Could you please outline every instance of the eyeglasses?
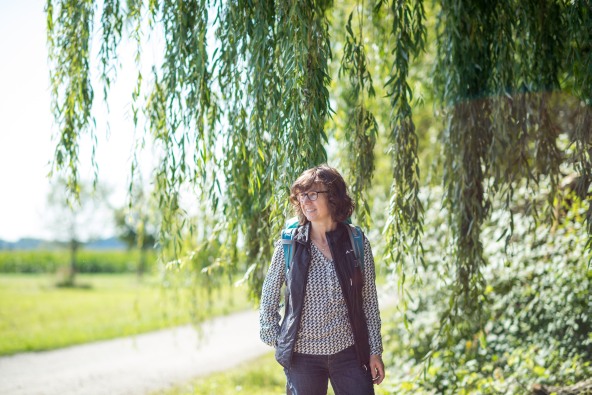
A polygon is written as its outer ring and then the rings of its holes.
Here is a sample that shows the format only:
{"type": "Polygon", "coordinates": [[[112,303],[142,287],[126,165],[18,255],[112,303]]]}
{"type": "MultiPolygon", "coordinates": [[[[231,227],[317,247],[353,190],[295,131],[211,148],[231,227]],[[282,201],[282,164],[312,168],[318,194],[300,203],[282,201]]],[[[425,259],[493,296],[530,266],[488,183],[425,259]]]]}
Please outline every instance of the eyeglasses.
{"type": "Polygon", "coordinates": [[[329,191],[312,191],[304,193],[299,193],[298,196],[298,200],[302,203],[304,203],[306,198],[307,198],[311,201],[316,201],[318,197],[318,194],[325,193],[329,193],[329,191]]]}

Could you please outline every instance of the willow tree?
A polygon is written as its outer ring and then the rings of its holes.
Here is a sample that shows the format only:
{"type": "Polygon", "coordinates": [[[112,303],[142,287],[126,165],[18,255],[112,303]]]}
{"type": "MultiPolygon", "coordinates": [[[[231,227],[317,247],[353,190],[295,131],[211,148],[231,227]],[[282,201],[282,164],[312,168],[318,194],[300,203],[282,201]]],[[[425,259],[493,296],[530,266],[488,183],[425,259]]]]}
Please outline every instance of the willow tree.
{"type": "MultiPolygon", "coordinates": [[[[413,272],[413,265],[421,264],[422,209],[417,145],[422,132],[415,129],[413,91],[410,85],[410,72],[423,52],[435,58],[431,87],[444,120],[439,143],[442,149],[445,198],[453,240],[455,295],[451,303],[453,313],[477,311],[476,301],[483,288],[481,269],[485,264],[480,236],[493,198],[510,203],[517,183],[527,181],[535,194],[539,183],[550,183],[549,207],[555,198],[562,173],[568,168],[577,173],[576,189],[585,200],[592,177],[591,139],[592,119],[592,7],[586,0],[443,0],[432,2],[401,0],[334,2],[327,0],[288,1],[186,1],[48,0],[46,10],[54,114],[59,130],[54,159],[54,171],[67,174],[73,193],[77,189],[80,137],[85,134],[96,137],[91,111],[96,87],[91,84],[92,57],[91,42],[99,45],[98,65],[105,97],[116,74],[119,42],[126,36],[137,42],[137,63],[142,62],[142,38],[150,31],[162,35],[164,44],[162,62],[154,65],[151,77],[139,73],[137,89],[132,93],[135,116],[147,119],[140,131],[165,153],[153,176],[163,217],[163,235],[182,235],[183,210],[178,201],[183,187],[189,185],[221,220],[215,231],[227,246],[243,245],[250,265],[246,273],[257,294],[274,240],[286,214],[288,185],[301,170],[326,161],[330,137],[325,130],[333,98],[340,95],[345,128],[337,137],[348,154],[344,166],[358,204],[358,214],[365,220],[367,194],[373,176],[377,137],[388,141],[392,164],[392,183],[386,235],[387,251],[402,275],[413,272]],[[558,91],[577,99],[568,128],[557,125],[565,120],[553,112],[558,91]],[[375,116],[368,105],[369,100],[377,100],[389,115],[387,119],[375,116]],[[425,8],[435,9],[437,24],[428,32],[425,8]],[[347,18],[335,18],[335,10],[346,11],[347,18]],[[381,98],[373,97],[376,87],[386,92],[381,98]]],[[[532,210],[535,217],[551,215],[551,211],[532,210]]],[[[585,220],[592,235],[592,210],[585,220]]]]}

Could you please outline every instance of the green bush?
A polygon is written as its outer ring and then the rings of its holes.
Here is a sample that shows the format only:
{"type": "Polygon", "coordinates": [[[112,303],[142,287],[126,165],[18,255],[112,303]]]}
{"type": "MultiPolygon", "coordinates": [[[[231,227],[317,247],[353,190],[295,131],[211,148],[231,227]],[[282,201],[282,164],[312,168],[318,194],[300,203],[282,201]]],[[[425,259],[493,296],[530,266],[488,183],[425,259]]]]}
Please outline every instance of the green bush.
{"type": "MultiPolygon", "coordinates": [[[[29,251],[0,251],[0,273],[51,273],[55,272],[62,267],[69,265],[70,259],[70,253],[66,250],[54,250],[42,251],[33,250],[29,251]]],[[[135,272],[139,261],[139,251],[122,251],[118,250],[100,251],[80,250],[77,255],[77,271],[80,273],[116,273],[135,272]]],[[[148,270],[154,267],[156,260],[156,255],[153,251],[147,254],[147,266],[148,270]]]]}
{"type": "Polygon", "coordinates": [[[439,194],[434,194],[426,204],[425,267],[419,268],[421,282],[409,287],[410,297],[406,315],[408,330],[400,320],[385,324],[388,365],[394,367],[389,373],[394,379],[393,392],[404,394],[528,394],[532,383],[570,385],[592,376],[592,323],[589,314],[592,309],[592,269],[589,265],[589,252],[585,251],[587,236],[582,226],[582,207],[574,197],[558,225],[537,223],[519,209],[528,206],[524,190],[515,208],[512,238],[506,247],[505,239],[510,223],[510,215],[502,209],[494,209],[489,223],[483,232],[482,242],[488,263],[482,270],[486,285],[484,298],[480,301],[482,324],[467,321],[461,326],[442,328],[442,319],[450,307],[449,301],[454,289],[453,270],[444,252],[449,252],[448,231],[443,225],[446,212],[438,208],[439,194]]]}

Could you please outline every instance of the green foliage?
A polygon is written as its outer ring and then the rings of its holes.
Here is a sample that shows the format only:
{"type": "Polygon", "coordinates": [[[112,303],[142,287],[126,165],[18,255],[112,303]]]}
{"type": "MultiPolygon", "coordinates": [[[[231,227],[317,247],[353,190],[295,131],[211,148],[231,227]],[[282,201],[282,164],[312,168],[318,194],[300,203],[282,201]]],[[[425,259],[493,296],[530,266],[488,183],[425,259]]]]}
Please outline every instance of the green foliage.
{"type": "MultiPolygon", "coordinates": [[[[589,49],[592,14],[588,2],[556,0],[506,0],[497,2],[446,0],[430,3],[421,1],[333,2],[325,0],[285,1],[137,1],[73,2],[69,0],[48,0],[47,21],[54,113],[59,130],[53,170],[66,173],[73,193],[78,191],[78,140],[86,132],[95,140],[90,110],[93,103],[93,87],[89,84],[91,42],[99,40],[101,72],[106,89],[115,76],[111,71],[122,36],[137,40],[137,63],[141,61],[143,36],[156,32],[163,37],[162,55],[148,79],[139,74],[133,104],[134,121],[142,114],[147,124],[144,134],[153,140],[162,158],[154,174],[156,200],[162,217],[160,244],[171,261],[187,250],[183,240],[198,228],[189,219],[183,197],[189,189],[209,218],[208,237],[199,238],[200,249],[211,248],[223,255],[218,262],[228,276],[244,272],[252,294],[257,299],[275,238],[288,211],[287,188],[301,170],[326,161],[329,137],[325,129],[333,109],[336,147],[346,149],[343,172],[349,175],[361,222],[369,224],[369,193],[375,171],[391,170],[388,214],[385,220],[385,251],[400,279],[420,273],[425,240],[423,207],[420,197],[422,147],[431,146],[431,158],[441,156],[436,174],[442,174],[452,265],[444,275],[457,285],[450,288],[448,313],[441,318],[461,331],[487,317],[480,307],[485,298],[487,259],[482,238],[493,206],[502,202],[508,210],[513,203],[516,185],[525,181],[533,196],[540,183],[550,184],[546,207],[527,211],[536,221],[550,219],[563,165],[577,173],[576,189],[584,204],[592,178],[591,143],[592,53],[589,49]],[[429,140],[430,134],[417,129],[416,120],[425,121],[425,108],[417,118],[414,78],[432,96],[443,123],[438,140],[429,140]],[[376,161],[381,144],[389,149],[390,167],[376,161]],[[93,30],[97,11],[102,5],[99,34],[93,30]],[[340,66],[331,65],[334,50],[342,56],[340,66]],[[569,96],[570,109],[561,103],[569,96]],[[413,71],[419,64],[424,73],[413,71]],[[235,259],[244,251],[244,260],[235,259]]],[[[586,211],[586,229],[592,236],[592,209],[586,211]]],[[[514,219],[510,216],[506,238],[512,238],[514,219]]]]}
{"type": "Polygon", "coordinates": [[[369,108],[366,98],[375,97],[375,92],[372,80],[372,76],[369,69],[364,40],[364,21],[366,17],[363,8],[356,12],[357,29],[359,36],[355,33],[352,23],[354,12],[350,13],[345,29],[346,37],[339,74],[348,76],[350,86],[344,89],[343,98],[347,114],[344,133],[345,138],[349,142],[347,159],[352,181],[349,185],[353,196],[359,223],[369,228],[370,222],[370,212],[365,193],[370,187],[374,170],[374,152],[378,131],[378,124],[376,118],[369,108]]]}
{"type": "MultiPolygon", "coordinates": [[[[227,245],[243,247],[249,266],[246,270],[253,295],[257,297],[262,284],[266,266],[262,263],[270,260],[272,244],[288,211],[287,188],[301,170],[326,161],[324,123],[328,112],[327,67],[330,53],[324,4],[312,2],[254,2],[252,7],[239,2],[220,3],[218,13],[222,17],[218,35],[220,42],[216,67],[221,88],[225,117],[228,127],[221,130],[220,138],[223,142],[222,155],[219,165],[225,175],[222,214],[225,218],[227,245]],[[244,243],[240,240],[238,230],[244,237],[244,243]]],[[[219,197],[211,196],[212,201],[217,201],[219,197]]]]}
{"type": "Polygon", "coordinates": [[[212,305],[194,299],[192,292],[172,288],[162,284],[159,276],[145,277],[141,281],[133,274],[115,275],[80,275],[78,281],[89,286],[85,288],[58,288],[54,286],[55,278],[51,275],[33,275],[3,274],[0,279],[0,356],[19,352],[46,350],[99,340],[131,335],[196,321],[193,315],[195,303],[199,304],[203,314],[207,313],[210,317],[241,310],[248,306],[244,290],[226,285],[212,295],[212,305]]]}
{"type": "MultiPolygon", "coordinates": [[[[77,196],[78,192],[78,169],[77,171],[79,137],[86,132],[90,132],[93,138],[91,111],[94,93],[90,80],[90,41],[92,33],[94,10],[94,5],[92,1],[62,1],[55,10],[53,0],[48,0],[46,5],[49,52],[51,88],[52,96],[52,111],[56,116],[56,120],[61,127],[54,157],[54,165],[56,169],[67,167],[72,170],[68,175],[67,180],[71,192],[77,196]]],[[[93,149],[92,161],[95,165],[93,149]]],[[[105,7],[109,7],[109,1],[105,7]]]]}
{"type": "MultiPolygon", "coordinates": [[[[486,264],[481,241],[483,224],[487,219],[494,197],[508,205],[512,202],[515,182],[527,179],[533,191],[538,182],[548,182],[552,186],[548,198],[553,201],[557,188],[561,165],[576,161],[584,196],[588,192],[587,164],[583,163],[580,149],[590,142],[590,128],[580,124],[567,125],[558,121],[551,93],[571,84],[570,78],[586,78],[581,74],[562,80],[565,73],[572,69],[572,62],[583,60],[579,45],[584,45],[581,34],[589,24],[590,10],[580,2],[538,1],[465,2],[453,0],[442,2],[437,28],[438,54],[435,80],[446,115],[446,126],[442,134],[444,150],[444,183],[455,247],[454,252],[459,309],[477,310],[475,303],[483,292],[482,270],[486,264]],[[567,126],[570,142],[579,148],[567,153],[559,145],[562,129],[567,126]],[[575,13],[581,18],[577,23],[572,18],[575,13]]],[[[587,117],[588,110],[580,111],[576,106],[570,110],[578,118],[587,117]]],[[[588,99],[585,94],[578,96],[583,105],[588,99]]],[[[589,62],[589,56],[584,54],[585,62],[589,62]]],[[[533,210],[532,215],[536,217],[540,214],[533,210]]]]}
{"type": "Polygon", "coordinates": [[[396,377],[392,390],[397,393],[488,394],[524,394],[533,383],[569,385],[589,377],[592,373],[592,322],[589,317],[592,306],[592,272],[587,264],[589,257],[586,248],[587,236],[581,232],[586,207],[572,192],[557,202],[557,223],[552,224],[533,221],[527,211],[533,200],[543,206],[550,191],[542,189],[534,200],[526,187],[520,187],[515,190],[516,202],[512,207],[515,224],[511,239],[506,243],[510,213],[498,204],[492,208],[492,214],[483,231],[484,251],[488,264],[483,272],[486,293],[474,303],[480,303],[481,318],[452,327],[441,324],[441,318],[448,315],[453,305],[454,285],[447,281],[445,273],[452,268],[443,257],[443,251],[451,251],[451,232],[446,226],[446,212],[440,212],[438,202],[441,197],[434,189],[424,200],[428,209],[426,213],[426,264],[421,275],[424,282],[413,290],[406,316],[408,329],[402,323],[390,322],[384,342],[390,345],[387,359],[393,368],[388,371],[396,377]]]}
{"type": "MultiPolygon", "coordinates": [[[[421,261],[421,241],[423,218],[423,210],[419,197],[418,137],[412,117],[412,90],[409,84],[409,77],[411,62],[425,47],[427,33],[425,24],[426,16],[422,1],[394,1],[389,5],[392,22],[390,38],[396,43],[391,50],[394,57],[386,87],[391,109],[389,131],[388,135],[394,170],[389,209],[389,216],[385,229],[389,247],[388,254],[394,262],[402,262],[404,255],[421,261]]],[[[380,8],[389,2],[378,1],[375,11],[379,16],[382,12],[380,8]]],[[[403,266],[398,267],[399,274],[403,272],[403,266]]]]}
{"type": "MultiPolygon", "coordinates": [[[[47,251],[35,250],[29,251],[0,251],[0,273],[54,273],[69,264],[70,256],[70,252],[61,250],[49,250],[47,251]]],[[[140,256],[139,251],[98,251],[80,250],[78,253],[77,269],[79,273],[129,273],[136,272],[140,256]]],[[[147,269],[150,271],[156,269],[156,252],[150,252],[147,258],[147,269]]]]}

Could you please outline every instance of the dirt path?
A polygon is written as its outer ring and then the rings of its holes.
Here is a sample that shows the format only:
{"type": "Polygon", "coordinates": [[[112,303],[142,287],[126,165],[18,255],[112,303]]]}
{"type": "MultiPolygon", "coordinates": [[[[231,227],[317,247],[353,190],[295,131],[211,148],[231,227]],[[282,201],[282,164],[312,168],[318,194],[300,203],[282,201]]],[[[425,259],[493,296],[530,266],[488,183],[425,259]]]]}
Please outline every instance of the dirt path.
{"type": "Polygon", "coordinates": [[[206,336],[199,336],[193,327],[187,326],[124,338],[81,345],[53,351],[21,354],[0,358],[0,395],[144,395],[217,371],[222,371],[272,350],[259,340],[258,311],[248,311],[212,320],[201,327],[206,336]]]}

